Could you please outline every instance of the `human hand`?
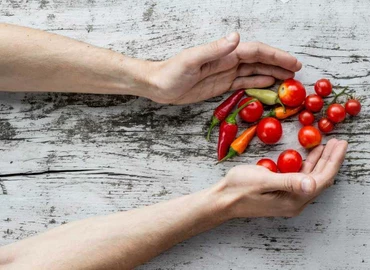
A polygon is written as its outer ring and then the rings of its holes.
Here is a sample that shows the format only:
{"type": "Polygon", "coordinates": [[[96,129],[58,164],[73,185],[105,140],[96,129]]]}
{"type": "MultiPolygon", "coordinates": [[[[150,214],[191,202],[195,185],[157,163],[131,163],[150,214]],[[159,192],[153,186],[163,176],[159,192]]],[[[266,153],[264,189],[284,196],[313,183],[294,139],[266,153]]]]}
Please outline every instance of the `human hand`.
{"type": "Polygon", "coordinates": [[[270,172],[269,170],[261,166],[245,165],[237,166],[231,169],[222,181],[216,186],[216,190],[221,194],[222,202],[220,205],[226,205],[227,212],[230,216],[227,218],[244,217],[279,216],[292,217],[297,215],[317,196],[326,188],[332,185],[335,177],[343,162],[347,148],[347,142],[331,139],[325,146],[321,145],[311,151],[304,163],[300,173],[287,173],[283,174],[270,172]]]}
{"type": "Polygon", "coordinates": [[[302,65],[296,58],[286,52],[258,42],[246,42],[240,43],[240,38],[238,33],[231,33],[230,35],[217,41],[207,44],[184,50],[179,54],[163,62],[154,62],[149,76],[147,79],[152,88],[148,97],[154,101],[161,103],[181,104],[194,103],[220,95],[229,90],[244,88],[263,88],[274,84],[276,78],[282,80],[294,77],[294,73],[300,70],[302,65]]]}

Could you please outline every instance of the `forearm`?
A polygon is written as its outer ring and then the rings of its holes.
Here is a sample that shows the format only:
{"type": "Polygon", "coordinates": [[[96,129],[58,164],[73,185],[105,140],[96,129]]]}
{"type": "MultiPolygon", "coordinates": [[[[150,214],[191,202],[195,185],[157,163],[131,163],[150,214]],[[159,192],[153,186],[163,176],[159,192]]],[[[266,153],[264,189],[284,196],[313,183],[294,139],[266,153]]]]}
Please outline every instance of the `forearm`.
{"type": "Polygon", "coordinates": [[[27,91],[74,92],[108,94],[125,94],[149,97],[150,93],[147,77],[154,63],[127,57],[119,53],[80,42],[66,37],[28,28],[4,24],[0,24],[0,91],[27,91]]]}
{"type": "Polygon", "coordinates": [[[82,221],[67,224],[35,237],[30,238],[3,248],[0,252],[4,259],[6,253],[9,263],[9,269],[20,269],[24,267],[36,269],[130,269],[145,262],[179,242],[216,226],[228,219],[227,204],[217,187],[169,201],[135,210],[115,214],[109,216],[93,218],[82,221]]]}

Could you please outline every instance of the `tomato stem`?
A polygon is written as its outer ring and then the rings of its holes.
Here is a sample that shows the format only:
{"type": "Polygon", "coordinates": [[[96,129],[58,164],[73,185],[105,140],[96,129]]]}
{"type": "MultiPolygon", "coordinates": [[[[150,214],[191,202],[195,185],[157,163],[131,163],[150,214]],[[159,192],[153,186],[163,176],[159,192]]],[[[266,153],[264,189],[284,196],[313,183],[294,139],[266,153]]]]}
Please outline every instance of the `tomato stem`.
{"type": "Polygon", "coordinates": [[[325,108],[322,111],[323,116],[325,116],[325,114],[329,106],[337,102],[337,99],[341,96],[345,95],[350,96],[346,91],[348,90],[348,86],[346,86],[343,90],[338,93],[337,93],[333,90],[332,92],[334,93],[334,97],[332,101],[330,103],[326,104],[325,108]]]}
{"type": "Polygon", "coordinates": [[[337,100],[340,96],[345,95],[349,96],[349,94],[345,92],[348,90],[348,86],[344,88],[341,92],[337,93],[334,91],[333,90],[334,95],[335,95],[333,100],[328,104],[330,105],[336,103],[337,100]]]}

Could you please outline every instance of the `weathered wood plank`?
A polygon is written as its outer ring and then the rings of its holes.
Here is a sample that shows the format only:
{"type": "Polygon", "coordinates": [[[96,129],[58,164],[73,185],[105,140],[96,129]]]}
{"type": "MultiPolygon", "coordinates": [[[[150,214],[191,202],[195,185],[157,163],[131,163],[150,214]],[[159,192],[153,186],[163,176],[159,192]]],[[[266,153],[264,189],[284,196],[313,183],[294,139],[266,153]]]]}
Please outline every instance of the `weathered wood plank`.
{"type": "MultiPolygon", "coordinates": [[[[299,126],[295,118],[284,123],[285,138],[278,145],[262,149],[258,140],[253,141],[247,154],[219,166],[214,166],[215,142],[209,144],[203,138],[207,121],[222,97],[195,105],[177,106],[166,106],[155,104],[147,100],[130,97],[63,94],[17,94],[1,93],[0,98],[0,221],[1,245],[7,244],[64,223],[94,215],[101,215],[154,203],[207,187],[218,181],[232,166],[245,162],[254,163],[262,156],[276,157],[280,151],[289,147],[296,148],[305,156],[305,151],[299,146],[294,132],[299,126]]],[[[2,0],[0,4],[0,21],[39,28],[116,50],[132,56],[150,59],[165,59],[187,47],[210,41],[235,30],[240,32],[243,40],[259,40],[292,52],[304,63],[304,68],[297,76],[312,93],[313,83],[322,76],[328,77],[336,85],[349,86],[356,95],[368,96],[370,74],[370,39],[369,20],[370,8],[366,0],[334,1],[304,0],[290,1],[193,1],[44,1],[2,0]],[[296,10],[301,10],[298,16],[294,15],[296,10]]],[[[369,111],[370,100],[365,99],[361,117],[338,125],[331,136],[349,140],[350,146],[346,161],[337,178],[336,185],[321,196],[300,217],[292,219],[253,219],[235,220],[177,246],[146,265],[142,269],[309,269],[369,269],[369,212],[370,186],[369,173],[370,145],[368,141],[370,124],[369,111]]]]}

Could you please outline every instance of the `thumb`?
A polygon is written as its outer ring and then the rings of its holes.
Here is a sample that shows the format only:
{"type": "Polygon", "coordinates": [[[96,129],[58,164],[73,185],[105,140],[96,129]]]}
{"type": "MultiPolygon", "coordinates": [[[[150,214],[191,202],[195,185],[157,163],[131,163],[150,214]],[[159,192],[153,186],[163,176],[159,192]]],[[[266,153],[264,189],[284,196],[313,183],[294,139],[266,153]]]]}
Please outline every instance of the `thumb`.
{"type": "Polygon", "coordinates": [[[298,194],[302,194],[311,195],[315,193],[316,189],[316,180],[311,177],[305,174],[301,173],[274,173],[269,182],[266,186],[266,192],[280,191],[284,191],[298,194]]]}
{"type": "Polygon", "coordinates": [[[233,32],[227,36],[216,41],[186,50],[185,50],[183,55],[185,63],[187,63],[189,67],[194,68],[198,67],[206,63],[217,59],[227,55],[233,51],[238,45],[240,41],[240,37],[237,32],[233,32]]]}

